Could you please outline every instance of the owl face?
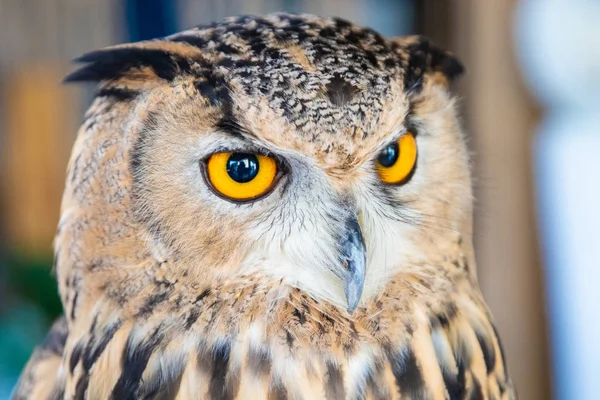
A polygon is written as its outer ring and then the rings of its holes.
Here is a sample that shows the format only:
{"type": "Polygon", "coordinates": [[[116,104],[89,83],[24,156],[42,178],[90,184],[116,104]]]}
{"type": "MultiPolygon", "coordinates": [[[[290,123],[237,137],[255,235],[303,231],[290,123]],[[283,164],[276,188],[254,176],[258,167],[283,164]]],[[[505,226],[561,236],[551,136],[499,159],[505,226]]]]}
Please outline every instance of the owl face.
{"type": "MultiPolygon", "coordinates": [[[[372,31],[335,19],[280,15],[259,19],[246,17],[181,33],[164,40],[108,50],[83,58],[92,64],[72,76],[70,80],[101,80],[101,92],[96,104],[97,118],[110,121],[126,133],[112,132],[107,139],[124,149],[114,162],[122,167],[131,202],[108,202],[139,240],[140,252],[160,264],[167,263],[171,279],[195,287],[217,280],[234,281],[257,275],[305,292],[351,312],[363,302],[374,298],[385,283],[408,266],[431,264],[461,237],[470,235],[471,202],[468,158],[448,85],[459,68],[453,58],[419,38],[389,41],[372,31]]],[[[107,214],[100,206],[94,213],[107,214]]]]}

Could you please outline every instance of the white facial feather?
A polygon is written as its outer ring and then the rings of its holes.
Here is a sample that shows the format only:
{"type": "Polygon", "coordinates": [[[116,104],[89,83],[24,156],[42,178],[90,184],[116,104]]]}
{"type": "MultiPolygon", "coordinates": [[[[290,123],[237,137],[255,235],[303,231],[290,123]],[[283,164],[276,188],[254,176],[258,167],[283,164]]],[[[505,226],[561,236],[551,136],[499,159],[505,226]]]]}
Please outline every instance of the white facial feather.
{"type": "MultiPolygon", "coordinates": [[[[202,223],[232,229],[243,223],[242,233],[246,248],[234,271],[237,276],[259,274],[291,287],[298,288],[318,300],[327,302],[344,311],[348,306],[344,286],[345,268],[340,252],[340,239],[344,232],[346,219],[353,214],[359,218],[366,249],[366,272],[363,292],[359,306],[376,297],[393,276],[401,270],[427,261],[427,255],[419,244],[418,234],[428,230],[452,233],[459,232],[460,215],[441,216],[436,213],[447,201],[445,195],[467,193],[456,199],[468,205],[470,201],[469,191],[464,189],[464,182],[441,181],[440,169],[461,161],[464,150],[455,120],[454,108],[448,105],[447,95],[440,92],[442,106],[416,118],[418,159],[415,173],[405,185],[385,188],[375,169],[376,147],[371,159],[358,166],[360,172],[343,189],[339,188],[325,170],[321,169],[312,158],[298,150],[283,148],[250,137],[245,139],[221,132],[206,133],[180,132],[183,142],[175,141],[168,133],[156,134],[152,148],[178,153],[171,163],[155,166],[157,172],[149,174],[158,182],[168,176],[174,190],[153,192],[153,204],[160,204],[156,198],[178,192],[180,198],[174,203],[172,199],[164,199],[170,206],[170,215],[179,214],[177,225],[162,233],[162,239],[168,242],[183,228],[188,232],[202,228],[189,225],[202,223]],[[216,196],[202,175],[199,163],[215,152],[256,152],[262,149],[283,158],[286,164],[285,173],[273,191],[264,197],[249,203],[235,203],[216,196]],[[184,215],[183,207],[193,211],[195,221],[184,215]],[[442,131],[453,125],[451,133],[442,131]]],[[[378,145],[382,147],[408,128],[400,126],[378,145]]],[[[191,247],[177,249],[182,253],[195,254],[191,247]]],[[[189,240],[178,240],[184,246],[194,246],[189,240]]],[[[218,277],[233,277],[224,269],[218,277]]],[[[284,287],[279,295],[286,296],[284,287]]]]}

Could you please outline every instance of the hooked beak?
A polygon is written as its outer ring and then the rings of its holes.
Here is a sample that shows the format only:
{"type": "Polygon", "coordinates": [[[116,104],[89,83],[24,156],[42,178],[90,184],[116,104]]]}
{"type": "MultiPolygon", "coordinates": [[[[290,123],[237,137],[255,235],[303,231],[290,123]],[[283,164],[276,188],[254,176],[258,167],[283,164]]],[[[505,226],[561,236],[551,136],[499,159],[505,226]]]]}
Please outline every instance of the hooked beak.
{"type": "Polygon", "coordinates": [[[353,313],[357,307],[362,294],[365,280],[366,266],[366,253],[364,241],[359,223],[356,215],[353,215],[345,221],[345,228],[341,238],[340,246],[341,252],[340,256],[343,264],[346,270],[344,278],[346,298],[349,312],[353,313]]]}

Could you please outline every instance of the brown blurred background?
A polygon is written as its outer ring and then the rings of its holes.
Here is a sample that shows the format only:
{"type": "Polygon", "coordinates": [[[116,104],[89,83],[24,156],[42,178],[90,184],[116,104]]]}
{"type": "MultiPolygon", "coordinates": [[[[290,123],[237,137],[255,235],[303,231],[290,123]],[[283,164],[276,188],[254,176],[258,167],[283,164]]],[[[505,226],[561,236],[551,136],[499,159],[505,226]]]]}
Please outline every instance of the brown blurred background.
{"type": "Polygon", "coordinates": [[[547,399],[551,397],[543,281],[538,248],[532,187],[531,154],[532,134],[541,114],[524,86],[516,61],[513,39],[513,9],[517,1],[447,0],[231,0],[227,1],[211,0],[0,0],[0,355],[0,399],[6,397],[33,345],[42,337],[45,327],[61,311],[51,274],[52,240],[57,222],[66,164],[78,126],[91,95],[90,88],[60,86],[60,79],[73,68],[68,61],[84,52],[120,42],[150,38],[230,15],[279,11],[307,12],[340,16],[376,29],[385,35],[424,34],[458,54],[469,71],[458,88],[464,110],[464,123],[471,138],[476,176],[476,243],[481,287],[496,319],[504,343],[511,372],[522,399],[547,399]]]}

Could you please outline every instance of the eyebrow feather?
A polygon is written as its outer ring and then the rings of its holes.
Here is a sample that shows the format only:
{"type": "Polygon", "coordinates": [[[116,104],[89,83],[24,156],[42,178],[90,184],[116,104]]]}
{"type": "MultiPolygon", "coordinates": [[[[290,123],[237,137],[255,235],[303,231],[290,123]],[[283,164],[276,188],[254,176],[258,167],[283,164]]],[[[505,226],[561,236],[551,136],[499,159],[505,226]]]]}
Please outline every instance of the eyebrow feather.
{"type": "Polygon", "coordinates": [[[219,130],[223,132],[231,135],[239,139],[245,139],[249,136],[254,136],[241,124],[236,117],[228,113],[217,122],[216,126],[219,130]]]}

